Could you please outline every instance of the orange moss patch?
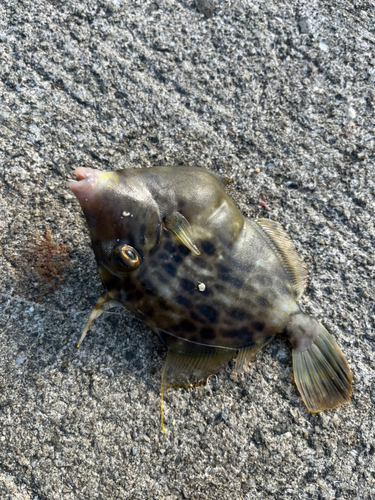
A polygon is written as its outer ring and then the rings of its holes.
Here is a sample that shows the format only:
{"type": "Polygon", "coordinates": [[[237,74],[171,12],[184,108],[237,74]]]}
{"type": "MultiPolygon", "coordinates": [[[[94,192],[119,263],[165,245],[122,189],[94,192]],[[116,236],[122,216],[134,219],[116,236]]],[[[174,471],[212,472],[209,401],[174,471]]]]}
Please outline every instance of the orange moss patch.
{"type": "Polygon", "coordinates": [[[54,243],[52,238],[51,231],[47,230],[44,236],[39,236],[32,242],[28,246],[27,250],[23,251],[21,256],[11,256],[9,259],[19,272],[18,287],[19,294],[38,302],[45,296],[56,291],[66,279],[66,272],[72,268],[68,251],[69,247],[66,245],[54,243]]]}
{"type": "MultiPolygon", "coordinates": [[[[67,246],[60,244],[53,243],[51,232],[47,229],[44,239],[38,243],[31,257],[33,272],[38,279],[41,288],[39,291],[39,299],[48,293],[53,292],[66,280],[64,274],[67,268],[72,269],[67,246]]],[[[28,254],[29,264],[30,262],[30,254],[28,254]]]]}

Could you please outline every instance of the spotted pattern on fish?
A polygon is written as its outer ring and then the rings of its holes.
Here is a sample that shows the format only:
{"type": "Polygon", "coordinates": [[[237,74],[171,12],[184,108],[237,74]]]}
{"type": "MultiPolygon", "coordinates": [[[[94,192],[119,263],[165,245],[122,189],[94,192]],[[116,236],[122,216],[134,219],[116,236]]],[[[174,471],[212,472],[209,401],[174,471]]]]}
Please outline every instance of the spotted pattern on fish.
{"type": "Polygon", "coordinates": [[[277,334],[286,336],[292,344],[296,383],[309,409],[314,412],[336,407],[349,400],[351,389],[351,372],[343,354],[328,332],[316,320],[301,312],[297,302],[306,286],[308,271],[296,252],[291,240],[278,223],[266,219],[250,220],[244,217],[223,190],[217,178],[205,170],[194,168],[173,169],[161,168],[125,170],[105,173],[78,167],[76,174],[79,182],[71,185],[85,213],[101,278],[106,291],[99,300],[82,333],[82,340],[90,324],[107,307],[120,302],[151,327],[170,348],[163,373],[162,394],[165,388],[200,382],[216,371],[238,350],[236,371],[243,371],[254,355],[277,334]]]}

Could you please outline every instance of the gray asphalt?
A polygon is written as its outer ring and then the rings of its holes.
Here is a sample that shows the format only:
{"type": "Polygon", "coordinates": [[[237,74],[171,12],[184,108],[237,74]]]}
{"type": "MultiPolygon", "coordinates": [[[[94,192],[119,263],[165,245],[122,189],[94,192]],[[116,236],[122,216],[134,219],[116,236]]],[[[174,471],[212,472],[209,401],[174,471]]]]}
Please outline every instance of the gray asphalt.
{"type": "Polygon", "coordinates": [[[1,1],[0,10],[0,497],[5,500],[118,499],[299,499],[375,499],[375,354],[374,253],[375,29],[375,2],[346,0],[328,2],[296,0],[190,2],[182,0],[126,1],[1,1]],[[159,385],[166,349],[148,328],[123,308],[102,314],[78,351],[76,345],[83,325],[102,290],[83,215],[67,184],[77,166],[90,166],[104,170],[157,166],[203,166],[227,178],[228,190],[247,217],[270,217],[284,225],[312,274],[300,307],[317,317],[333,335],[348,358],[354,377],[352,401],[339,409],[315,415],[308,413],[294,385],[290,345],[280,339],[268,345],[246,373],[234,382],[229,378],[234,362],[200,389],[169,391],[165,397],[165,422],[168,434],[164,437],[159,422],[159,385]]]}

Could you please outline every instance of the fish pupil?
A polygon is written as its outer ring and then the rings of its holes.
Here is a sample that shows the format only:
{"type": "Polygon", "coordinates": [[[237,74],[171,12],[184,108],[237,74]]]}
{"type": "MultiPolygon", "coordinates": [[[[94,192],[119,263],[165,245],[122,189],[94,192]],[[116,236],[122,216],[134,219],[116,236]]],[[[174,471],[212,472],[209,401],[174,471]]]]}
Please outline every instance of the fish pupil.
{"type": "Polygon", "coordinates": [[[131,260],[135,260],[136,258],[135,254],[132,250],[128,249],[125,251],[125,255],[131,260]]]}

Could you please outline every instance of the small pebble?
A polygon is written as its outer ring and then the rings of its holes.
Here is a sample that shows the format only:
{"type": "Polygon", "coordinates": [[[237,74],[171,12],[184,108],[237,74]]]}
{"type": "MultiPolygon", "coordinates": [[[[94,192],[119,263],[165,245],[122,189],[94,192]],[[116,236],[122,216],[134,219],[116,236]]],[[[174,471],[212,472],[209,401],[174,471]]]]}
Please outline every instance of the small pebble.
{"type": "Polygon", "coordinates": [[[132,456],[136,456],[137,452],[137,450],[134,446],[132,449],[131,447],[131,454],[132,456]]]}
{"type": "Polygon", "coordinates": [[[349,106],[347,110],[347,117],[352,120],[356,118],[357,114],[355,110],[352,106],[349,106]]]}
{"type": "Polygon", "coordinates": [[[215,9],[215,5],[209,0],[196,0],[195,3],[197,9],[199,13],[204,14],[206,18],[209,18],[213,16],[215,9]]]}
{"type": "Polygon", "coordinates": [[[254,171],[256,174],[260,173],[260,169],[259,168],[255,168],[257,169],[254,169],[254,171]]]}
{"type": "Polygon", "coordinates": [[[16,359],[15,362],[16,366],[19,366],[23,364],[27,359],[27,357],[20,357],[16,359]]]}
{"type": "Polygon", "coordinates": [[[311,26],[310,21],[306,18],[302,18],[298,23],[298,27],[301,34],[307,34],[310,32],[311,26]]]}

